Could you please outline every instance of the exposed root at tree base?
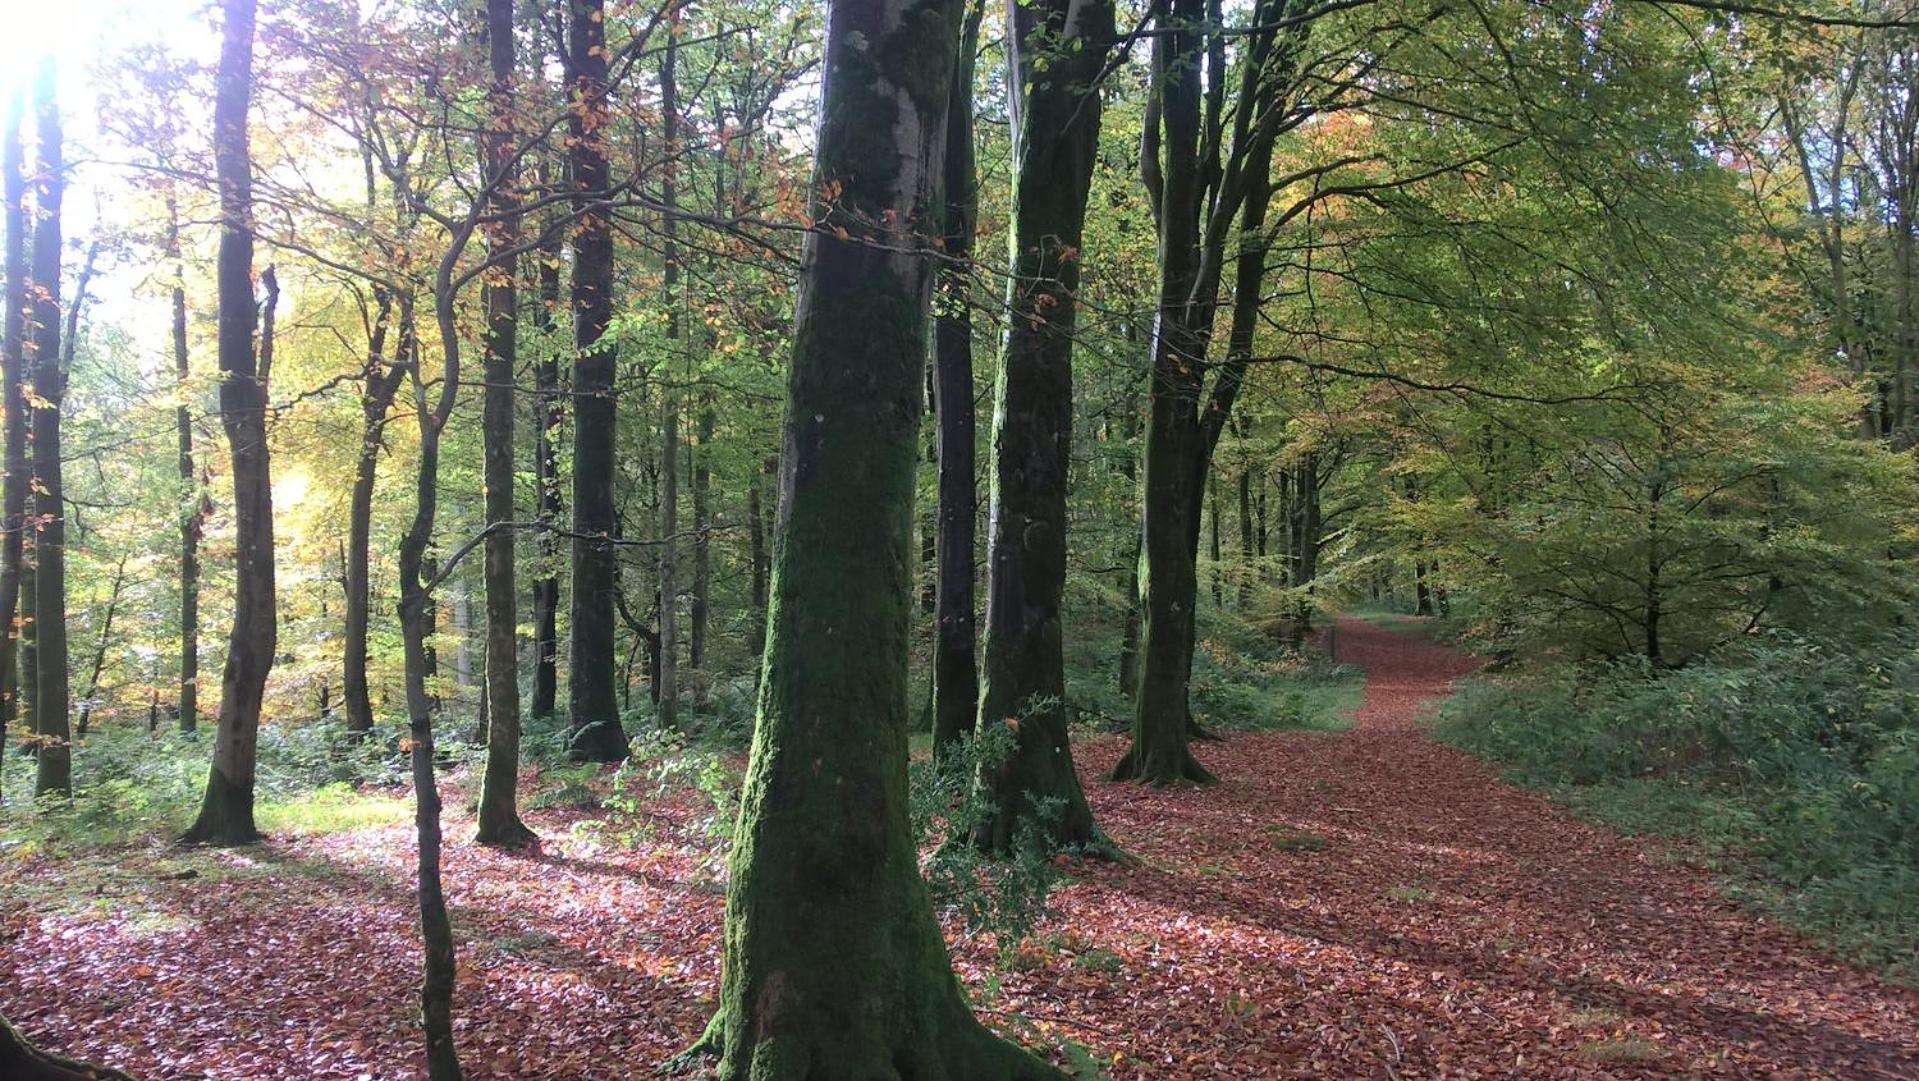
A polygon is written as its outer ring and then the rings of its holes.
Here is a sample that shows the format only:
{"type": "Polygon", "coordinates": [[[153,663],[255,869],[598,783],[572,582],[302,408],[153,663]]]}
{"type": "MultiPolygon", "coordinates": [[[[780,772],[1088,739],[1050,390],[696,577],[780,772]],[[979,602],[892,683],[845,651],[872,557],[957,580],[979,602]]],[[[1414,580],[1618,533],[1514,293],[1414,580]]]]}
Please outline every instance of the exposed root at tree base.
{"type": "Polygon", "coordinates": [[[1137,744],[1120,759],[1106,777],[1111,782],[1132,782],[1158,787],[1186,785],[1204,786],[1218,783],[1218,779],[1182,747],[1175,753],[1142,755],[1137,744]]]}
{"type": "Polygon", "coordinates": [[[999,1038],[962,1010],[949,1029],[929,1040],[897,1032],[878,1031],[858,1034],[864,1039],[831,1044],[830,1057],[818,1053],[821,1042],[800,1035],[768,1036],[742,1049],[743,1053],[721,1062],[718,1081],[981,1081],[1069,1081],[1068,1075],[1015,1044],[999,1038]]]}
{"type": "Polygon", "coordinates": [[[515,817],[509,824],[494,829],[482,828],[475,835],[475,843],[506,850],[523,850],[539,848],[541,841],[540,836],[515,817]]]}

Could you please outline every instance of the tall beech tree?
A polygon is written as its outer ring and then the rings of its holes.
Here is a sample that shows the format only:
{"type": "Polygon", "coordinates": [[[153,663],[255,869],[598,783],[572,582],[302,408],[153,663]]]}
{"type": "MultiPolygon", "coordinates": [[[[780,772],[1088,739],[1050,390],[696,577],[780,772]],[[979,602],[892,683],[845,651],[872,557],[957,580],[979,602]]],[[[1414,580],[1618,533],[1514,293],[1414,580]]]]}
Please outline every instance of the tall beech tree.
{"type": "Polygon", "coordinates": [[[247,128],[251,94],[255,5],[253,0],[222,0],[222,42],[216,81],[213,146],[220,202],[220,233],[217,259],[219,394],[222,423],[229,446],[234,493],[236,568],[234,613],[222,679],[222,696],[212,762],[202,808],[183,839],[193,843],[242,844],[258,840],[253,813],[257,735],[266,681],[276,656],[277,630],[270,455],[266,422],[267,382],[270,372],[272,315],[278,292],[267,289],[266,327],[258,354],[255,349],[256,310],[252,277],[252,168],[247,128]]]}
{"type": "MultiPolygon", "coordinates": [[[[561,351],[557,344],[560,333],[562,234],[558,229],[544,230],[537,254],[538,322],[547,344],[535,367],[535,403],[534,475],[536,488],[536,521],[542,526],[535,541],[541,565],[531,588],[533,611],[533,683],[529,711],[534,718],[551,717],[556,708],[558,687],[558,613],[561,595],[553,527],[558,526],[563,509],[557,436],[565,419],[565,397],[561,388],[561,351]]],[[[547,187],[542,169],[541,188],[547,187]]]]}
{"type": "Polygon", "coordinates": [[[0,619],[5,622],[0,641],[0,753],[4,753],[6,733],[15,720],[18,711],[19,661],[22,625],[18,619],[22,578],[24,513],[28,490],[27,441],[30,412],[23,390],[24,383],[29,227],[26,209],[26,166],[22,134],[25,94],[17,90],[9,96],[4,133],[0,133],[0,172],[4,172],[5,261],[4,302],[4,338],[0,342],[0,399],[4,399],[4,448],[5,476],[0,488],[0,619]]]}
{"type": "Polygon", "coordinates": [[[976,831],[975,844],[1003,851],[1042,801],[1060,801],[1060,811],[1043,819],[1052,844],[1088,844],[1098,836],[1073,764],[1068,739],[1061,605],[1067,574],[1066,501],[1073,407],[1071,367],[1086,206],[1097,149],[1101,109],[1097,87],[1115,34],[1110,3],[1046,0],[1010,6],[1009,65],[1017,96],[1009,317],[996,388],[983,674],[979,724],[1015,724],[1016,750],[979,780],[994,795],[994,810],[976,831]]]}
{"type": "Polygon", "coordinates": [[[65,384],[61,340],[62,210],[66,182],[61,119],[55,95],[56,68],[50,58],[42,61],[35,83],[35,210],[29,292],[32,327],[27,341],[32,381],[32,480],[36,562],[34,582],[38,658],[33,701],[34,730],[37,750],[35,796],[71,793],[71,730],[66,585],[66,507],[63,494],[61,423],[65,384]]]}
{"type": "Polygon", "coordinates": [[[1151,339],[1149,415],[1142,458],[1141,647],[1131,747],[1112,771],[1112,778],[1160,785],[1214,780],[1187,747],[1193,728],[1189,700],[1192,655],[1196,641],[1197,557],[1211,461],[1242,386],[1258,321],[1265,252],[1260,236],[1274,184],[1269,176],[1277,136],[1313,114],[1292,101],[1295,61],[1276,41],[1296,42],[1309,21],[1288,20],[1294,0],[1261,0],[1251,11],[1230,111],[1225,33],[1207,0],[1169,0],[1157,17],[1140,166],[1158,227],[1158,295],[1151,339]],[[1229,245],[1243,237],[1236,269],[1243,275],[1225,363],[1209,367],[1207,357],[1229,245]]]}
{"type": "Polygon", "coordinates": [[[731,862],[720,1002],[705,1045],[720,1052],[723,1081],[802,1081],[827,1077],[937,1081],[1059,1078],[1061,1074],[987,1032],[967,1009],[918,868],[907,796],[907,652],[916,569],[913,509],[933,264],[926,250],[939,234],[946,112],[962,18],[958,0],[836,0],[830,5],[810,217],[795,312],[769,634],[755,732],[731,862]]]}
{"type": "Polygon", "coordinates": [[[603,205],[608,196],[608,67],[603,0],[568,0],[566,26],[567,142],[571,182],[579,198],[578,219],[571,231],[573,254],[570,300],[573,317],[572,575],[569,620],[569,696],[572,755],[585,760],[616,761],[626,756],[627,742],[621,725],[616,681],[615,638],[616,545],[615,458],[617,348],[608,333],[613,317],[614,258],[611,212],[603,205]]]}
{"type": "Polygon", "coordinates": [[[515,477],[514,445],[518,320],[519,197],[516,192],[514,0],[487,0],[485,28],[489,62],[489,124],[481,140],[493,221],[487,232],[491,268],[483,279],[481,305],[486,322],[482,340],[486,382],[483,394],[484,580],[486,612],[485,651],[485,700],[488,750],[478,813],[478,841],[515,846],[535,839],[518,815],[517,800],[521,722],[516,637],[518,617],[515,575],[514,499],[515,477]]]}
{"type": "Polygon", "coordinates": [[[940,265],[936,287],[934,334],[934,398],[937,466],[937,558],[933,679],[934,708],[933,751],[942,756],[955,740],[976,729],[979,691],[975,625],[976,491],[976,421],[970,260],[974,250],[979,201],[973,101],[977,54],[984,3],[968,3],[951,91],[944,166],[945,216],[942,248],[948,260],[940,265]]]}

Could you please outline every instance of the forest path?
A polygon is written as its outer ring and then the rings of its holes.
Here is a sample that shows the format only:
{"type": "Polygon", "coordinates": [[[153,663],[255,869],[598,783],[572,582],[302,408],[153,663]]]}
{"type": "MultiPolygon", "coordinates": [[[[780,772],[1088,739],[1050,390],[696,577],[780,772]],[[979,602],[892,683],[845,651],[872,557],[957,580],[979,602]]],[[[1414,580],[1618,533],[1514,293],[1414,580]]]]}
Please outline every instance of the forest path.
{"type": "Polygon", "coordinates": [[[1720,895],[1702,873],[1675,865],[1655,847],[1582,822],[1424,734],[1419,718],[1477,663],[1462,652],[1353,618],[1338,621],[1338,656],[1366,670],[1364,697],[1349,733],[1253,732],[1196,751],[1223,780],[1217,788],[1158,792],[1098,782],[1092,774],[1109,761],[1105,746],[1089,745],[1079,754],[1098,817],[1141,867],[1097,867],[1057,895],[1066,923],[1121,959],[1114,975],[1039,992],[1073,1002],[1066,1015],[1126,1023],[1100,1036],[1064,1034],[1124,1058],[1115,1077],[1539,1078],[1677,1076],[1919,1078],[1919,996],[1844,965],[1720,895]]]}

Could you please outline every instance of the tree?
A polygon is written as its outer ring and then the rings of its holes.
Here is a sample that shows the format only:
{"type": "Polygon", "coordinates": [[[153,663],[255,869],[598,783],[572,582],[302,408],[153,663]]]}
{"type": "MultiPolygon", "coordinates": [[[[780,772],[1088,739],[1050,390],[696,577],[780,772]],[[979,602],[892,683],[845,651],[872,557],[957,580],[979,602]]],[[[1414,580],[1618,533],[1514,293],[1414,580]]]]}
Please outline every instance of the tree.
{"type": "Polygon", "coordinates": [[[1009,317],[996,388],[984,654],[979,724],[1016,724],[1017,746],[1005,762],[981,774],[981,783],[994,794],[994,810],[975,833],[975,843],[994,852],[1009,848],[1022,821],[1040,821],[1039,808],[1057,803],[1059,810],[1042,820],[1047,839],[1054,845],[1085,845],[1099,838],[1072,762],[1068,738],[1061,608],[1067,569],[1066,504],[1072,409],[1071,364],[1087,199],[1098,145],[1100,104],[1097,86],[1114,33],[1112,7],[1104,3],[1054,2],[1010,7],[1009,57],[1017,108],[1009,317]]]}
{"type": "Polygon", "coordinates": [[[252,277],[252,179],[247,127],[251,87],[255,5],[253,0],[222,0],[223,26],[214,115],[214,152],[220,195],[221,230],[217,257],[219,393],[223,427],[229,444],[236,525],[236,590],[212,763],[201,811],[183,839],[191,843],[244,844],[259,839],[253,816],[256,740],[267,676],[274,662],[277,634],[270,454],[266,423],[267,383],[270,374],[272,314],[278,297],[269,272],[266,276],[266,322],[257,356],[254,341],[256,318],[252,277]]]}
{"type": "Polygon", "coordinates": [[[4,622],[4,633],[0,636],[0,738],[0,754],[5,750],[5,734],[17,714],[18,663],[22,624],[17,617],[21,593],[24,515],[28,487],[27,438],[29,411],[24,391],[28,222],[26,212],[26,167],[22,135],[24,94],[16,91],[9,99],[0,158],[0,172],[4,172],[5,229],[4,338],[0,359],[0,398],[4,399],[4,437],[5,473],[0,522],[0,618],[4,622]]]}
{"type": "Polygon", "coordinates": [[[483,843],[518,846],[536,838],[520,820],[517,809],[520,734],[514,520],[514,430],[518,317],[516,280],[519,231],[515,178],[515,50],[512,0],[487,0],[486,31],[491,81],[489,89],[490,125],[481,140],[492,211],[500,220],[487,232],[493,265],[483,284],[481,305],[487,321],[483,340],[485,375],[483,428],[486,610],[485,695],[488,750],[478,815],[478,840],[483,843]]]}
{"type": "Polygon", "coordinates": [[[979,203],[973,104],[976,60],[984,3],[968,4],[948,108],[944,187],[945,195],[944,261],[939,270],[935,299],[933,396],[936,425],[937,487],[936,595],[933,676],[934,713],[933,750],[938,757],[963,735],[975,731],[978,708],[978,675],[975,626],[976,530],[976,420],[969,262],[973,254],[979,203]]]}
{"type": "Polygon", "coordinates": [[[820,123],[799,300],[796,305],[769,633],[755,733],[731,863],[720,1003],[704,1045],[720,1053],[724,1081],[802,1081],[807,1078],[1056,1079],[1059,1073],[987,1033],[968,1012],[920,876],[908,819],[906,769],[908,627],[915,585],[912,516],[932,266],[926,248],[940,227],[925,216],[940,207],[945,117],[960,28],[960,5],[952,0],[837,0],[829,9],[820,123]]]}
{"type": "Polygon", "coordinates": [[[569,698],[573,756],[587,760],[616,761],[625,757],[627,745],[620,718],[615,679],[616,512],[614,496],[617,350],[608,332],[613,316],[614,261],[610,211],[594,204],[609,197],[607,67],[603,0],[568,0],[566,63],[570,179],[579,197],[579,217],[572,233],[573,257],[571,289],[575,354],[572,384],[574,428],[569,678],[569,698]]]}
{"type": "Polygon", "coordinates": [[[42,61],[35,87],[37,193],[29,297],[33,323],[28,352],[32,377],[32,455],[36,567],[34,581],[38,659],[33,704],[37,757],[35,795],[71,794],[71,728],[66,596],[66,510],[62,485],[61,405],[66,387],[61,342],[62,205],[66,178],[53,61],[49,58],[42,61]]]}

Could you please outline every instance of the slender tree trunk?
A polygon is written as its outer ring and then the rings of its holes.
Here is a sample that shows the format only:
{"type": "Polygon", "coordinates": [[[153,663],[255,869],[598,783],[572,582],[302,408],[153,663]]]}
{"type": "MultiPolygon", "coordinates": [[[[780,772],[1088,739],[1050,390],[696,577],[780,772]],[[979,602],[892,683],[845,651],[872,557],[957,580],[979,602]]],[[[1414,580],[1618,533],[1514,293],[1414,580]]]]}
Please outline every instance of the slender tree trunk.
{"type": "Polygon", "coordinates": [[[1241,576],[1237,591],[1237,604],[1243,609],[1249,595],[1256,565],[1254,553],[1254,526],[1252,514],[1252,473],[1250,468],[1241,467],[1237,477],[1238,518],[1239,532],[1239,550],[1241,562],[1241,576]]]}
{"type": "Polygon", "coordinates": [[[386,420],[416,345],[413,309],[410,297],[400,300],[399,333],[395,358],[389,361],[383,356],[394,299],[383,289],[377,295],[378,310],[369,335],[369,349],[363,376],[361,440],[353,483],[349,493],[348,537],[343,555],[344,603],[342,700],[347,731],[361,737],[373,730],[374,720],[367,671],[370,614],[370,562],[371,520],[379,457],[383,450],[386,420]]]}
{"type": "Polygon", "coordinates": [[[456,974],[454,945],[441,877],[441,803],[437,787],[433,719],[437,703],[426,687],[431,665],[427,645],[437,615],[424,555],[433,533],[436,510],[441,416],[429,410],[426,393],[415,368],[414,395],[421,430],[415,516],[399,547],[401,592],[399,615],[402,632],[409,731],[407,744],[416,805],[415,820],[418,850],[417,893],[424,958],[420,996],[429,1077],[434,1081],[459,1081],[461,1071],[453,1038],[451,1008],[456,974]]]}
{"type": "Polygon", "coordinates": [[[192,411],[189,406],[190,362],[187,333],[188,326],[178,204],[171,186],[166,199],[168,217],[165,254],[172,264],[174,282],[170,290],[172,351],[179,404],[176,408],[177,464],[181,485],[179,509],[180,551],[178,580],[180,597],[179,728],[184,733],[196,732],[198,719],[199,625],[199,544],[210,503],[199,482],[193,451],[192,411]]]}
{"type": "Polygon", "coordinates": [[[574,430],[569,681],[571,754],[581,760],[618,761],[627,755],[627,740],[621,725],[616,684],[614,595],[616,588],[615,507],[616,345],[606,334],[613,317],[613,241],[608,211],[590,206],[609,189],[606,152],[608,55],[605,41],[604,0],[569,0],[567,77],[570,108],[568,142],[572,181],[586,209],[574,229],[571,298],[574,323],[574,430]]]}
{"type": "Polygon", "coordinates": [[[951,262],[942,264],[938,273],[934,328],[934,407],[937,437],[937,540],[936,629],[933,664],[933,753],[939,757],[963,734],[974,731],[978,708],[978,675],[975,632],[976,430],[970,285],[978,200],[973,115],[974,75],[983,3],[972,3],[965,16],[948,111],[944,185],[945,197],[944,250],[951,262]]]}
{"type": "Polygon", "coordinates": [[[972,841],[989,852],[1009,849],[1024,822],[1036,822],[1052,846],[1083,845],[1101,841],[1072,763],[1065,692],[1061,605],[1066,579],[1066,504],[1072,409],[1071,361],[1086,205],[1098,143],[1100,108],[1096,86],[1114,37],[1113,8],[1106,2],[1045,1],[1011,7],[1010,73],[1019,96],[1008,326],[997,381],[988,536],[988,571],[980,725],[1017,723],[1015,751],[1003,764],[981,773],[980,783],[994,798],[993,812],[980,823],[972,841]],[[1060,811],[1041,820],[1034,816],[1041,801],[1059,801],[1060,811]]]}
{"type": "Polygon", "coordinates": [[[244,844],[259,839],[253,818],[255,750],[265,684],[275,656],[277,633],[270,464],[265,421],[266,383],[270,370],[273,310],[278,298],[270,267],[262,278],[267,287],[266,320],[257,357],[253,340],[256,318],[252,289],[252,231],[251,162],[247,136],[255,8],[253,0],[222,0],[224,19],[214,115],[214,148],[221,203],[221,234],[217,261],[219,390],[222,421],[230,448],[236,527],[236,578],[235,611],[222,678],[222,697],[212,764],[202,809],[183,839],[195,843],[244,844]]]}
{"type": "Polygon", "coordinates": [[[125,579],[126,557],[122,556],[116,565],[89,669],[88,685],[82,696],[74,728],[76,739],[84,739],[87,734],[91,715],[98,696],[107,656],[111,648],[113,627],[123,594],[125,579]]]}
{"type": "Polygon", "coordinates": [[[1209,558],[1213,599],[1216,608],[1224,606],[1224,581],[1222,561],[1221,530],[1220,524],[1221,512],[1217,472],[1209,469],[1207,479],[1209,502],[1207,515],[1209,524],[1209,558]]]}
{"type": "Polygon", "coordinates": [[[768,455],[748,489],[748,519],[750,550],[750,599],[754,621],[751,646],[754,658],[760,658],[764,651],[767,627],[768,585],[770,562],[766,538],[763,502],[764,481],[769,478],[777,480],[779,465],[778,455],[768,455]]]}
{"type": "Polygon", "coordinates": [[[481,302],[486,318],[483,346],[486,385],[483,395],[484,572],[486,618],[484,707],[488,750],[477,817],[477,842],[515,847],[536,839],[517,814],[517,792],[521,731],[516,642],[517,616],[514,521],[515,462],[514,431],[518,330],[517,258],[509,250],[519,242],[520,227],[514,165],[515,53],[513,0],[487,0],[486,24],[491,80],[489,92],[492,121],[484,139],[484,164],[489,183],[491,212],[501,219],[487,235],[494,272],[483,285],[481,302]]]}
{"type": "Polygon", "coordinates": [[[661,427],[662,462],[659,480],[659,523],[661,540],[658,567],[659,605],[657,624],[660,641],[659,664],[656,670],[658,721],[661,727],[670,729],[678,727],[678,585],[676,545],[672,538],[678,529],[679,417],[676,394],[669,388],[663,388],[663,411],[661,427]]]}
{"type": "MultiPolygon", "coordinates": [[[[535,369],[536,387],[535,475],[537,491],[537,520],[544,526],[557,525],[563,512],[556,436],[564,422],[565,408],[558,349],[549,345],[535,369]]],[[[531,716],[543,719],[553,716],[557,699],[558,634],[557,621],[560,597],[556,547],[550,531],[541,529],[536,544],[540,557],[540,572],[533,584],[534,665],[531,716]]],[[[550,342],[559,332],[561,254],[557,232],[549,245],[541,247],[538,270],[540,323],[550,342]]]]}
{"type": "MultiPolygon", "coordinates": [[[[1128,536],[1122,575],[1122,593],[1125,605],[1118,665],[1118,679],[1120,692],[1130,699],[1137,691],[1141,610],[1139,570],[1142,538],[1139,530],[1131,530],[1128,536]]],[[[1138,463],[1140,432],[1137,385],[1129,381],[1124,401],[1119,468],[1135,501],[1139,498],[1138,463]]],[[[1128,318],[1126,339],[1130,344],[1137,340],[1134,320],[1128,318]]]]}
{"type": "MultiPolygon", "coordinates": [[[[677,553],[680,426],[677,391],[668,380],[661,385],[662,407],[658,577],[660,596],[658,626],[660,641],[660,663],[658,669],[658,723],[665,729],[678,728],[678,624],[679,590],[677,553]]],[[[663,170],[661,183],[662,201],[672,207],[677,197],[678,110],[676,76],[677,44],[676,14],[669,19],[667,43],[661,61],[663,170]]],[[[675,215],[665,214],[660,227],[664,238],[663,271],[667,320],[665,332],[669,350],[677,353],[681,347],[683,298],[680,287],[680,259],[675,215]]]]}
{"type": "Polygon", "coordinates": [[[705,693],[711,593],[711,552],[710,535],[712,527],[710,499],[711,470],[710,459],[716,424],[716,418],[710,393],[703,391],[697,423],[697,455],[693,475],[694,556],[693,585],[689,617],[689,667],[697,673],[694,689],[696,703],[703,701],[705,693]]]}
{"type": "Polygon", "coordinates": [[[958,0],[833,0],[829,7],[816,177],[837,179],[837,200],[817,200],[810,211],[823,226],[806,235],[790,378],[770,635],[761,700],[731,865],[720,1008],[703,1044],[721,1052],[720,1081],[804,1081],[829,1078],[880,1081],[1004,1081],[1063,1077],[1032,1056],[993,1037],[969,1014],[921,878],[907,814],[907,665],[915,574],[913,514],[932,260],[913,249],[939,225],[920,216],[940,204],[945,112],[960,24],[958,0]]]}
{"type": "Polygon", "coordinates": [[[62,206],[65,182],[60,114],[54,97],[55,71],[51,58],[43,61],[35,86],[37,206],[38,218],[34,232],[30,290],[34,327],[30,340],[30,366],[35,394],[32,449],[36,566],[34,580],[38,659],[33,706],[37,747],[36,796],[71,793],[71,739],[68,632],[66,606],[66,520],[61,455],[61,426],[65,381],[60,343],[61,307],[62,206]]]}
{"type": "Polygon", "coordinates": [[[4,132],[0,134],[0,171],[4,171],[5,232],[4,331],[0,354],[0,394],[4,407],[4,453],[5,473],[0,504],[0,619],[5,633],[0,634],[0,755],[4,755],[6,733],[16,719],[21,682],[18,663],[24,626],[22,607],[23,533],[28,484],[27,437],[31,412],[24,394],[25,350],[29,225],[25,211],[26,177],[22,130],[25,97],[17,93],[10,96],[4,132]]]}

